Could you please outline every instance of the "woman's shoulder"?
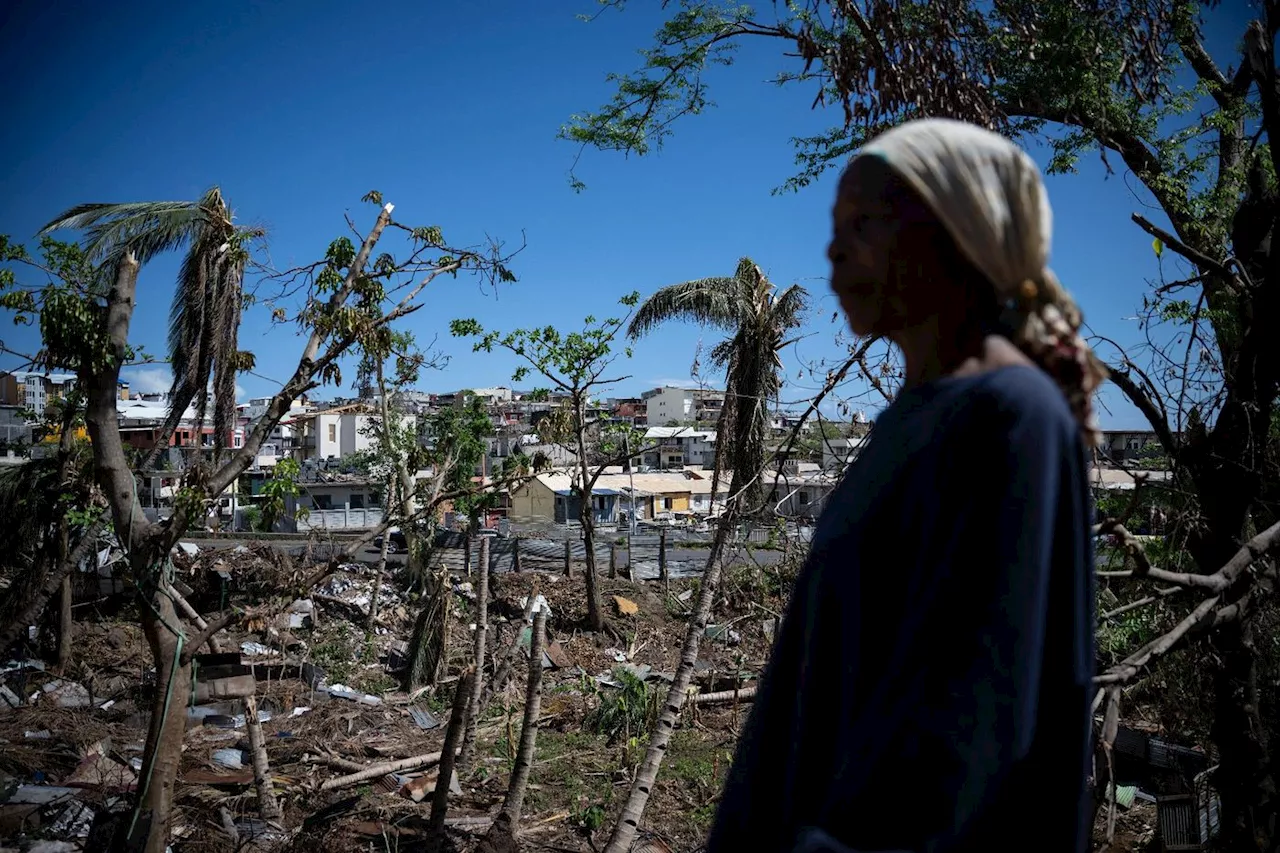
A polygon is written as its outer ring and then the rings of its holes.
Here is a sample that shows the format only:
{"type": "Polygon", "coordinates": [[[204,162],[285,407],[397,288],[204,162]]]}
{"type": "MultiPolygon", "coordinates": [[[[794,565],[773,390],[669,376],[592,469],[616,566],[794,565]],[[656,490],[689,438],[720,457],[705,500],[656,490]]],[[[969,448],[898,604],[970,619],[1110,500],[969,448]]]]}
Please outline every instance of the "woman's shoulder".
{"type": "Polygon", "coordinates": [[[1078,436],[1080,428],[1062,391],[1051,377],[1036,366],[1014,365],[999,368],[969,377],[963,407],[976,419],[992,429],[1004,429],[1043,435],[1078,436]]]}

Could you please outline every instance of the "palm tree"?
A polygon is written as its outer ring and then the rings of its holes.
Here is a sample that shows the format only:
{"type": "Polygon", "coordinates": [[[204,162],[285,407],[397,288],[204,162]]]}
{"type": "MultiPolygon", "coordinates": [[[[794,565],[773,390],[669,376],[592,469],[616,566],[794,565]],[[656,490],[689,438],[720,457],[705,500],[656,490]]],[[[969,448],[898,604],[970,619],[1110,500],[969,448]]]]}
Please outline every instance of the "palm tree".
{"type": "Polygon", "coordinates": [[[168,347],[173,376],[166,435],[176,426],[187,406],[195,401],[197,421],[203,423],[206,412],[206,391],[212,378],[214,405],[215,451],[220,453],[235,422],[235,375],[242,362],[237,343],[246,255],[241,244],[249,237],[260,236],[262,231],[238,229],[218,187],[211,188],[196,202],[179,201],[81,204],[66,211],[42,228],[41,234],[60,229],[84,230],[84,249],[108,281],[113,277],[118,264],[130,255],[142,266],[161,253],[186,247],[171,307],[168,347]]]}
{"type": "Polygon", "coordinates": [[[791,342],[785,336],[800,325],[809,296],[803,287],[794,284],[779,292],[750,258],[743,257],[732,277],[712,277],[671,285],[658,290],[639,307],[628,328],[628,336],[635,340],[667,320],[690,320],[733,333],[709,352],[711,364],[726,370],[726,396],[722,421],[727,436],[717,436],[717,468],[731,470],[740,510],[759,510],[770,404],[776,401],[782,382],[781,350],[791,342]]]}

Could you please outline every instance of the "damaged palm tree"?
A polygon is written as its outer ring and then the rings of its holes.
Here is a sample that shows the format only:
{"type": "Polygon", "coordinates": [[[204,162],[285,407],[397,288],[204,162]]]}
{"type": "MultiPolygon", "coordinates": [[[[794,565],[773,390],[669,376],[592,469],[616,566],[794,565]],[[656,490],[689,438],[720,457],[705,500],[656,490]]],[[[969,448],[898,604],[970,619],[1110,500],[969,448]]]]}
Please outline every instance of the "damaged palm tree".
{"type": "Polygon", "coordinates": [[[763,474],[767,452],[766,443],[771,409],[775,406],[782,383],[781,351],[795,341],[786,337],[803,322],[808,293],[797,284],[778,291],[751,258],[741,258],[733,276],[698,279],[661,288],[639,306],[626,332],[631,339],[639,338],[664,323],[676,320],[693,321],[729,332],[731,336],[720,342],[709,352],[712,365],[726,370],[725,408],[731,413],[723,422],[721,435],[731,436],[723,466],[741,486],[739,516],[772,510],[762,506],[763,474]]]}
{"type": "MultiPolygon", "coordinates": [[[[166,592],[172,571],[169,553],[186,531],[252,463],[264,441],[299,396],[325,384],[340,382],[339,360],[357,344],[420,307],[419,296],[436,276],[470,270],[497,280],[512,280],[499,251],[483,254],[446,246],[437,227],[411,228],[392,222],[392,205],[383,205],[377,192],[365,198],[381,207],[376,222],[356,247],[344,236],[332,242],[323,260],[283,275],[300,284],[306,302],[293,319],[281,308],[272,314],[275,322],[297,321],[305,338],[299,361],[238,449],[219,448],[212,463],[188,465],[174,499],[174,515],[161,522],[149,521],[136,498],[135,477],[120,432],[117,407],[120,370],[136,358],[128,337],[137,298],[140,263],[172,248],[189,247],[176,293],[171,344],[186,351],[170,355],[177,367],[171,413],[155,444],[165,448],[189,398],[203,398],[205,388],[214,385],[214,426],[231,422],[235,372],[250,366],[251,356],[236,351],[233,327],[238,326],[249,241],[258,232],[235,227],[219,193],[212,191],[196,203],[88,205],[69,211],[49,226],[85,229],[87,255],[101,264],[95,287],[76,291],[60,281],[13,288],[4,305],[25,319],[39,319],[43,348],[74,371],[86,402],[85,416],[92,450],[94,478],[104,497],[138,594],[142,627],[154,660],[157,683],[135,807],[122,829],[132,846],[149,853],[166,850],[185,721],[185,692],[191,688],[193,654],[211,633],[241,623],[246,614],[233,610],[207,619],[209,627],[193,636],[166,592]],[[387,228],[403,229],[413,250],[405,260],[372,252],[387,228]]],[[[306,580],[313,585],[334,569],[327,565],[306,580]]]]}

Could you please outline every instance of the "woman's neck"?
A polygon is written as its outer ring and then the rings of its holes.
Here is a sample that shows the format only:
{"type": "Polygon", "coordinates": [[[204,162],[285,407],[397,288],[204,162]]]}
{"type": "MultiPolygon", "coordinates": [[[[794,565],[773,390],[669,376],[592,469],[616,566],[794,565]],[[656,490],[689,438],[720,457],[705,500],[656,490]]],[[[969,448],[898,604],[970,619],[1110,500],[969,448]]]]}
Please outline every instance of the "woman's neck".
{"type": "Polygon", "coordinates": [[[891,338],[901,351],[904,359],[904,390],[946,376],[975,374],[1005,366],[1032,364],[1030,360],[1007,339],[978,328],[951,327],[945,330],[935,317],[917,326],[894,333],[891,338]]]}

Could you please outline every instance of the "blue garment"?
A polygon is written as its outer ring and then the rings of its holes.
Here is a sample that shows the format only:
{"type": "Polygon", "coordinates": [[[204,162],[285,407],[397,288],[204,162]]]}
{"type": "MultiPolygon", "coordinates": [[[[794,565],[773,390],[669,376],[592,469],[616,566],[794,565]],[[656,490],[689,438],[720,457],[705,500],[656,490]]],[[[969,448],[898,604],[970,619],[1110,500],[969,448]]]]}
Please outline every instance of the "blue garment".
{"type": "Polygon", "coordinates": [[[1057,386],[1037,368],[1019,366],[931,382],[906,391],[878,418],[872,437],[829,500],[800,575],[728,779],[706,851],[915,851],[919,853],[975,853],[1026,847],[1026,836],[1016,828],[1030,819],[1037,853],[1079,853],[1087,848],[1090,684],[1094,669],[1091,510],[1081,432],[1057,386]]]}

